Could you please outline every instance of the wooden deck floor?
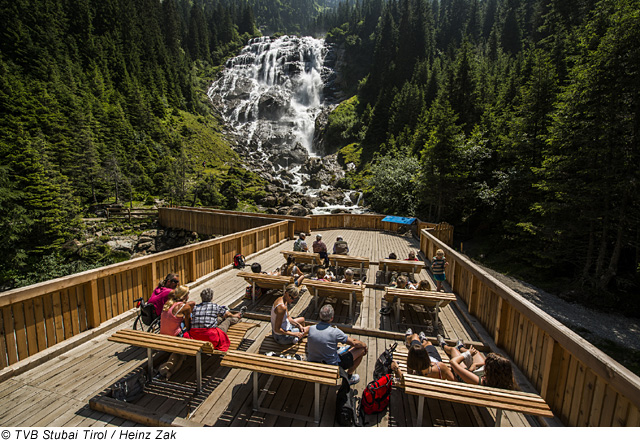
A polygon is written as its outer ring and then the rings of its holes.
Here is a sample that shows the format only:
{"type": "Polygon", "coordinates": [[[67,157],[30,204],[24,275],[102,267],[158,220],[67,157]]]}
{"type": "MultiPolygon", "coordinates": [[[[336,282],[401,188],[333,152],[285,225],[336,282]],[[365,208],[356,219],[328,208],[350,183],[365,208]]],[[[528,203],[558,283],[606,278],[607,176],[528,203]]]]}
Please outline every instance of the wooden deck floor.
{"type": "MultiPolygon", "coordinates": [[[[126,374],[145,367],[147,351],[106,341],[112,330],[31,370],[0,383],[0,426],[137,426],[136,422],[89,409],[88,402],[126,374]]],[[[194,397],[195,371],[190,359],[170,382],[151,384],[143,397],[134,404],[136,408],[211,426],[316,426],[312,423],[253,412],[251,406],[251,377],[248,371],[220,367],[218,356],[204,356],[203,361],[203,392],[194,397]]],[[[430,315],[419,308],[409,306],[403,310],[400,323],[396,324],[392,315],[383,317],[378,311],[383,305],[381,289],[367,288],[363,302],[357,306],[355,320],[351,325],[359,332],[352,335],[368,344],[370,353],[357,370],[362,379],[356,387],[359,396],[371,378],[376,358],[385,348],[398,340],[399,334],[368,334],[367,330],[401,334],[410,325],[414,331],[424,330],[429,335],[435,335],[430,315]]],[[[261,297],[254,304],[242,299],[247,283],[234,275],[239,271],[231,269],[216,276],[194,290],[191,298],[199,302],[199,292],[206,287],[214,288],[214,302],[236,307],[248,305],[248,321],[259,323],[259,327],[250,330],[242,349],[257,351],[263,338],[270,333],[270,325],[264,316],[268,316],[275,295],[261,297]]],[[[419,245],[415,238],[373,231],[333,230],[320,232],[330,249],[337,235],[342,235],[349,244],[351,255],[365,256],[375,263],[393,251],[401,258],[407,257],[410,250],[418,251],[419,245]]],[[[259,386],[268,391],[263,406],[301,414],[313,414],[313,384],[260,375],[259,386]]],[[[483,408],[426,400],[423,426],[494,426],[495,411],[483,408]]],[[[391,407],[376,416],[367,416],[367,426],[412,426],[416,416],[416,399],[396,389],[391,396],[391,407]]],[[[480,326],[467,323],[464,304],[454,303],[444,308],[440,318],[445,337],[482,342],[480,326]]],[[[259,262],[264,270],[272,270],[284,262],[280,251],[292,248],[293,241],[286,241],[275,247],[248,259],[248,263],[259,262]]],[[[321,426],[334,426],[334,409],[336,389],[324,386],[321,390],[321,426]]],[[[517,413],[505,413],[502,426],[538,426],[537,420],[517,413]]],[[[293,311],[317,321],[317,315],[308,295],[299,300],[293,311]]],[[[336,307],[336,323],[347,322],[348,306],[339,303],[336,307]]],[[[377,268],[376,263],[369,269],[367,282],[373,282],[377,268]]],[[[430,278],[427,271],[422,270],[417,280],[430,278]]],[[[119,327],[131,328],[132,320],[119,327]]]]}

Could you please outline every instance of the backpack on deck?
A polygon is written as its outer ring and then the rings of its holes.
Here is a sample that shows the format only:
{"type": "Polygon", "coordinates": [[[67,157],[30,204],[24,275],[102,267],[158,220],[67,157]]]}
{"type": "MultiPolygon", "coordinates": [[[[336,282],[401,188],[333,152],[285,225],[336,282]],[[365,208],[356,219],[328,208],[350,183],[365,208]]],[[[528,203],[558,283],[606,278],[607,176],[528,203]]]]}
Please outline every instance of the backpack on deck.
{"type": "Polygon", "coordinates": [[[389,404],[391,391],[393,384],[393,379],[391,374],[388,374],[375,381],[370,382],[364,390],[362,395],[361,404],[362,409],[365,414],[372,414],[384,411],[389,404]]]}
{"type": "Polygon", "coordinates": [[[243,269],[245,266],[245,257],[241,254],[239,253],[234,256],[233,261],[233,267],[237,269],[243,269]]]}
{"type": "Polygon", "coordinates": [[[397,343],[394,343],[379,356],[374,366],[373,379],[378,380],[385,375],[392,373],[391,366],[393,359],[393,353],[397,347],[397,343]]]}
{"type": "Polygon", "coordinates": [[[138,371],[125,377],[112,385],[110,389],[110,396],[117,400],[128,402],[134,402],[140,398],[144,393],[144,389],[147,382],[147,378],[144,372],[138,371]]]}
{"type": "Polygon", "coordinates": [[[340,426],[361,426],[358,417],[356,405],[355,394],[351,389],[349,383],[349,377],[347,373],[343,368],[339,368],[342,383],[338,391],[336,398],[336,420],[340,426]]]}

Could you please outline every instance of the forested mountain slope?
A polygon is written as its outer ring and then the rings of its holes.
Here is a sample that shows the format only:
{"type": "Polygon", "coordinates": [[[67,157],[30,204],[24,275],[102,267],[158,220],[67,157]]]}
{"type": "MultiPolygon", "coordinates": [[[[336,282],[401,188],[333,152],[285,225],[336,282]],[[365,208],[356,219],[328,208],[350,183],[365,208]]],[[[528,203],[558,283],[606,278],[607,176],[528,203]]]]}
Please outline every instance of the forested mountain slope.
{"type": "Polygon", "coordinates": [[[583,301],[606,307],[626,306],[630,313],[640,313],[639,287],[640,217],[638,193],[640,113],[640,0],[363,0],[339,2],[335,0],[17,0],[0,2],[0,115],[0,222],[7,252],[0,257],[0,286],[47,257],[56,263],[61,244],[73,236],[79,215],[93,202],[161,199],[231,208],[260,196],[260,180],[244,168],[226,140],[205,94],[221,63],[260,31],[324,35],[342,51],[340,79],[349,98],[330,115],[324,136],[326,147],[357,167],[347,175],[352,187],[367,190],[366,200],[373,210],[453,223],[467,245],[472,238],[489,263],[501,263],[530,281],[548,283],[547,289],[573,289],[583,301]]]}
{"type": "Polygon", "coordinates": [[[547,284],[549,290],[573,289],[580,300],[614,308],[622,302],[633,316],[640,314],[639,285],[640,227],[638,189],[640,170],[639,130],[640,126],[640,2],[632,0],[525,0],[433,0],[366,1],[346,3],[336,11],[317,19],[329,27],[328,39],[342,46],[349,64],[343,75],[355,97],[341,104],[330,118],[327,137],[344,158],[359,164],[360,170],[351,176],[353,183],[368,186],[368,203],[379,212],[418,216],[424,220],[452,222],[463,239],[481,238],[492,246],[483,249],[486,262],[507,264],[512,272],[520,265],[523,277],[547,284]]]}

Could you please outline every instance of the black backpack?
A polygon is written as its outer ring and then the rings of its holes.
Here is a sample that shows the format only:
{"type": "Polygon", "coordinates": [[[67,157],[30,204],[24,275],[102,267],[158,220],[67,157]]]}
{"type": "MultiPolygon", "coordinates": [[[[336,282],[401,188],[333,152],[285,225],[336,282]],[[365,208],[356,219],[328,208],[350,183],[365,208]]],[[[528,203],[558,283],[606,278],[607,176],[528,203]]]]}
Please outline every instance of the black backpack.
{"type": "Polygon", "coordinates": [[[138,371],[125,377],[113,384],[110,390],[110,396],[115,399],[126,402],[134,402],[140,398],[144,393],[144,389],[147,382],[147,378],[144,372],[138,371]]]}
{"type": "Polygon", "coordinates": [[[340,426],[362,426],[358,419],[358,415],[356,405],[355,392],[350,389],[349,380],[349,376],[343,368],[339,368],[341,379],[342,377],[342,383],[338,391],[336,399],[336,420],[340,426]]]}
{"type": "Polygon", "coordinates": [[[378,380],[382,377],[388,374],[392,374],[391,365],[393,358],[393,353],[397,347],[397,343],[394,343],[379,356],[375,364],[373,375],[373,380],[378,380]]]}
{"type": "Polygon", "coordinates": [[[245,257],[241,254],[239,253],[234,256],[233,261],[233,267],[237,269],[243,269],[245,266],[245,257]]]}

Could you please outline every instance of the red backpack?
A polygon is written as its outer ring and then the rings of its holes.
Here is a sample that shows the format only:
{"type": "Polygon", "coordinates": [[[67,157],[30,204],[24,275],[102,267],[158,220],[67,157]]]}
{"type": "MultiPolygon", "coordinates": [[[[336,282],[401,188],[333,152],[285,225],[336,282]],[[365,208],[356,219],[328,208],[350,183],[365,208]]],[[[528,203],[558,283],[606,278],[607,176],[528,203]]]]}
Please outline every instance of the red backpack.
{"type": "Polygon", "coordinates": [[[363,391],[361,402],[362,409],[365,414],[373,414],[383,411],[388,406],[393,383],[392,374],[386,374],[376,381],[370,382],[363,391]]]}

